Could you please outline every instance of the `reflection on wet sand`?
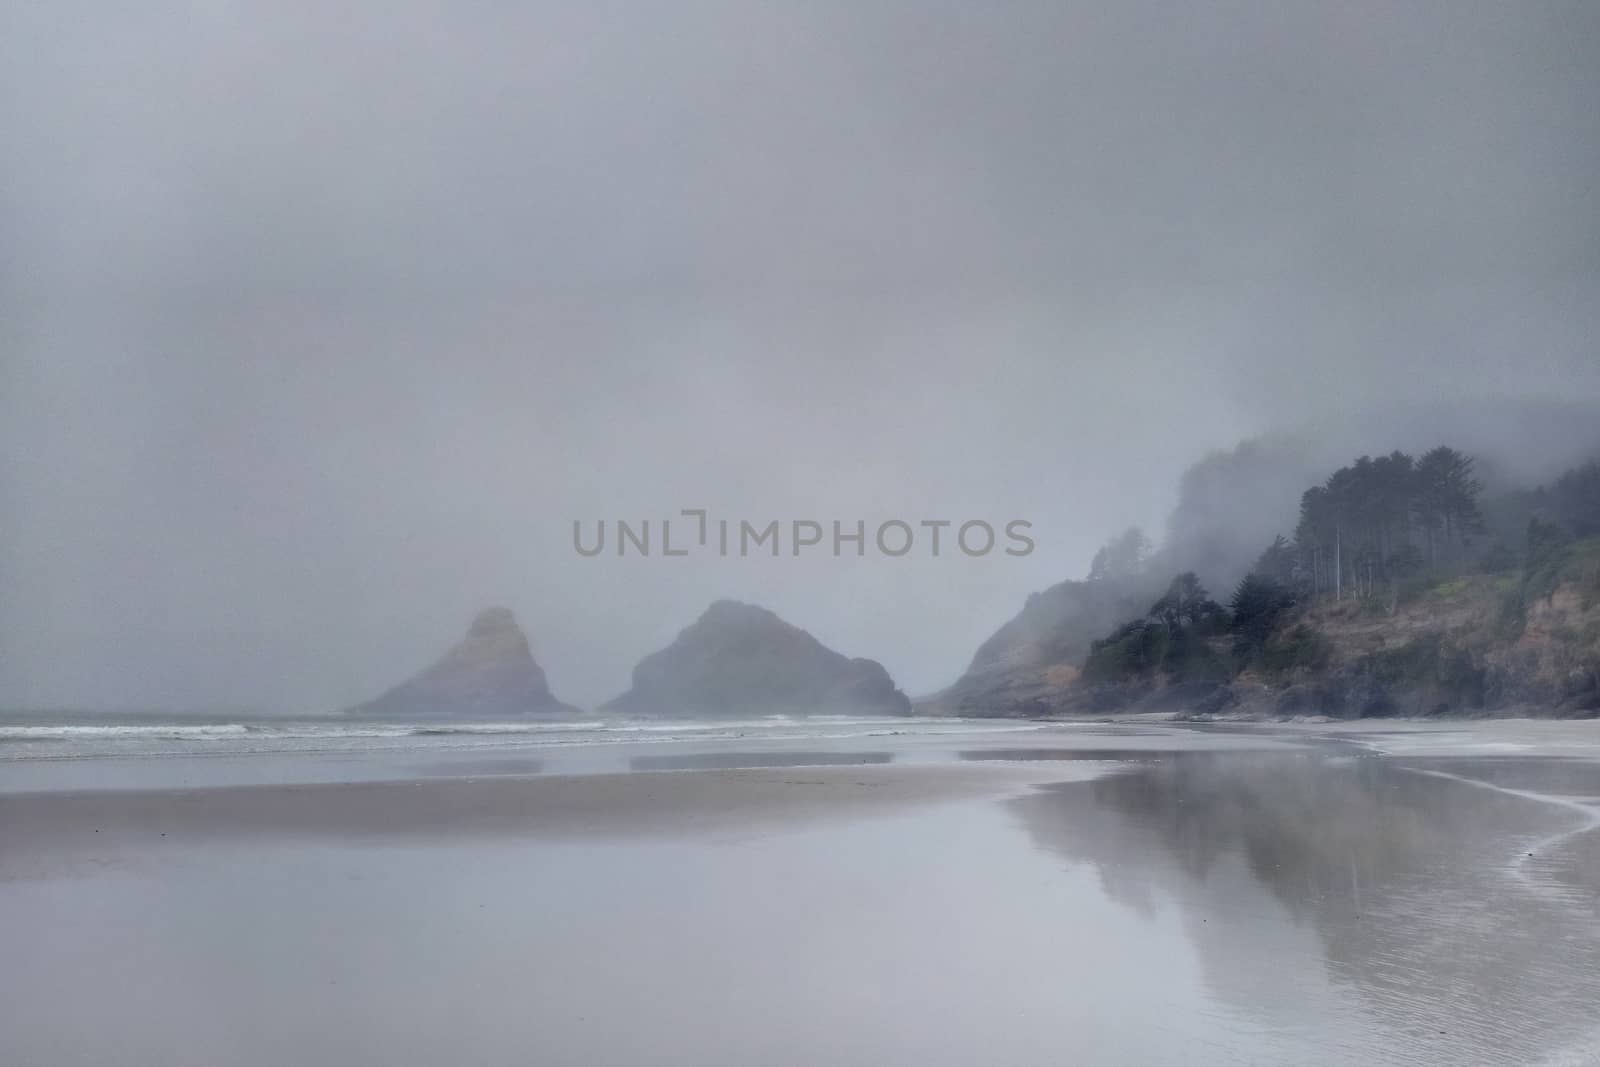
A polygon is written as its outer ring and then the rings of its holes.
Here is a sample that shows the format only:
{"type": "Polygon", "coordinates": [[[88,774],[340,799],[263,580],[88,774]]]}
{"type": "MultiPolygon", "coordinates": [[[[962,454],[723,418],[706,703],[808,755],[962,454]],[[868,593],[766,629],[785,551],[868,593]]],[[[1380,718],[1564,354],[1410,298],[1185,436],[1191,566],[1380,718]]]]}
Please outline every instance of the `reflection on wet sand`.
{"type": "MultiPolygon", "coordinates": [[[[1355,994],[1357,1032],[1378,1026],[1398,1062],[1526,1063],[1553,1047],[1584,1047],[1594,1040],[1594,1005],[1600,1001],[1600,908],[1580,883],[1595,872],[1600,836],[1582,804],[1552,802],[1475,783],[1514,773],[1527,793],[1567,787],[1575,772],[1555,761],[1542,772],[1533,760],[1513,772],[1482,761],[1449,760],[1452,779],[1384,758],[1333,758],[1317,753],[1169,752],[1103,778],[1051,786],[1009,802],[1038,845],[1073,862],[1093,864],[1111,898],[1147,916],[1175,905],[1219,1001],[1274,1028],[1307,1025],[1293,988],[1307,961],[1295,958],[1294,929],[1310,929],[1328,979],[1355,994]],[[1532,876],[1518,864],[1535,843],[1561,854],[1532,876]]],[[[1335,1043],[1348,1028],[1329,1028],[1335,1043]]]]}
{"type": "Polygon", "coordinates": [[[543,772],[545,761],[541,759],[517,758],[491,758],[485,759],[440,761],[413,765],[410,770],[417,775],[428,777],[455,777],[536,775],[543,772]]]}
{"type": "Polygon", "coordinates": [[[959,759],[965,761],[991,761],[1014,762],[1050,761],[1087,761],[1130,762],[1160,758],[1165,753],[1155,750],[1135,749],[1053,748],[1030,747],[1026,748],[992,748],[964,750],[957,753],[959,759]]]}
{"type": "Polygon", "coordinates": [[[850,766],[888,764],[894,759],[890,752],[770,752],[727,751],[717,752],[636,756],[629,760],[630,769],[637,771],[673,771],[850,766]]]}

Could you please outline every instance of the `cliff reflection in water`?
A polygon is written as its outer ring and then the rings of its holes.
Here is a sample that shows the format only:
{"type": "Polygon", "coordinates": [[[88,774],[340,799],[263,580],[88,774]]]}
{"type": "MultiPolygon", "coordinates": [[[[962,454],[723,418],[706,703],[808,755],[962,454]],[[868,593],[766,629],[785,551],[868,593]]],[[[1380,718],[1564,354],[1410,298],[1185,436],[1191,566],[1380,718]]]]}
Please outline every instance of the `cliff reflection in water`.
{"type": "Polygon", "coordinates": [[[629,768],[635,771],[664,771],[766,769],[847,766],[881,765],[893,762],[893,754],[888,752],[844,752],[818,751],[766,752],[731,751],[641,756],[629,758],[629,768]]]}
{"type": "MultiPolygon", "coordinates": [[[[1160,753],[1102,778],[1050,786],[1010,802],[1037,845],[1075,864],[1092,863],[1110,897],[1148,917],[1175,908],[1218,1003],[1271,1027],[1328,1027],[1329,1041],[1377,1028],[1399,1062],[1525,1062],[1552,1048],[1591,1048],[1600,993],[1600,929],[1592,886],[1581,881],[1596,869],[1596,816],[1580,801],[1551,803],[1447,776],[1472,777],[1473,761],[1399,763],[1380,757],[1331,757],[1316,753],[1160,753]],[[1334,1028],[1317,998],[1347,1003],[1350,1017],[1334,1028]]],[[[1524,765],[1519,788],[1538,792],[1538,768],[1524,765]]],[[[1547,774],[1564,784],[1568,769],[1550,760],[1547,774]]]]}

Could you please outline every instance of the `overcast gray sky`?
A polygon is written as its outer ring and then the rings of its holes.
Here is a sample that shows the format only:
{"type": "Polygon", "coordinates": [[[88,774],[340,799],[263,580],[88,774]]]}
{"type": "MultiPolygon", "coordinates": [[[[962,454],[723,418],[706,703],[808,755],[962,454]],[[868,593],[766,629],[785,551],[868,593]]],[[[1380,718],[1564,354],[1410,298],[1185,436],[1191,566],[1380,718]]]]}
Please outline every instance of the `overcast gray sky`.
{"type": "Polygon", "coordinates": [[[1379,402],[1451,403],[1477,396],[1600,398],[1600,131],[1600,6],[1592,3],[1066,4],[876,3],[91,5],[2,2],[0,30],[0,705],[243,705],[313,711],[361,700],[432,658],[489,602],[516,609],[559,696],[586,704],[617,694],[634,664],[721,595],[762,602],[846,653],[876,657],[913,693],[945,685],[1030,591],[1083,572],[1097,543],[1131,521],[1159,530],[1183,469],[1206,451],[1279,426],[1332,425],[1379,402]],[[569,545],[572,519],[659,517],[690,506],[733,518],[1029,518],[1039,548],[1026,559],[579,559],[569,545]]]}

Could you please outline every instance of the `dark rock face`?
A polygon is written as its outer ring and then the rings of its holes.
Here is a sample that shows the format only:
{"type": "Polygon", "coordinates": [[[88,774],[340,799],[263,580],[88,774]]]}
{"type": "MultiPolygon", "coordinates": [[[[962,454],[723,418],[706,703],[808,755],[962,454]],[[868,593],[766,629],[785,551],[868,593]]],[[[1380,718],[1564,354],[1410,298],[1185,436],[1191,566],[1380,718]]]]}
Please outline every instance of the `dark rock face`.
{"type": "Polygon", "coordinates": [[[737,717],[773,714],[910,714],[910,702],[879,663],[866,659],[852,659],[826,648],[811,635],[762,608],[733,601],[717,601],[667,647],[642,659],[633,672],[633,688],[600,709],[618,714],[687,717],[737,717]]]}
{"type": "Polygon", "coordinates": [[[493,607],[480,612],[473,620],[465,638],[430,668],[370,702],[349,710],[355,714],[383,717],[421,717],[442,716],[484,719],[512,718],[530,715],[567,716],[582,714],[579,710],[554,698],[542,670],[534,659],[528,642],[509,608],[493,607]]]}

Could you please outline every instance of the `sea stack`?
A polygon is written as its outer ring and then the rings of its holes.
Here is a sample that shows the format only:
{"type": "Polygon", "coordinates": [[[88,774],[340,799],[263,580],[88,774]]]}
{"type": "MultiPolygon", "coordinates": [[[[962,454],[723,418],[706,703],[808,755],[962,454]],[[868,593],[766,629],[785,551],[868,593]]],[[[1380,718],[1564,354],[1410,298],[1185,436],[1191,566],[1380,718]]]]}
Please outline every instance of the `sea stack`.
{"type": "Polygon", "coordinates": [[[517,718],[532,715],[562,717],[581,715],[581,710],[557,700],[551,692],[544,673],[532,655],[529,643],[509,608],[493,607],[481,611],[473,620],[464,639],[427,670],[365,704],[349,709],[352,714],[379,717],[437,717],[489,719],[517,718]]]}
{"type": "Polygon", "coordinates": [[[631,689],[600,709],[605,712],[628,715],[687,717],[751,717],[775,714],[843,714],[908,715],[911,703],[877,661],[847,657],[822,645],[814,636],[758,606],[727,600],[714,603],[667,647],[644,658],[634,669],[631,689]]]}

